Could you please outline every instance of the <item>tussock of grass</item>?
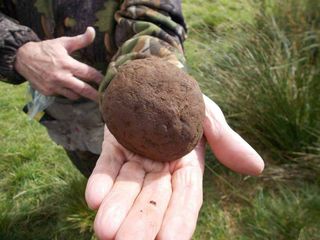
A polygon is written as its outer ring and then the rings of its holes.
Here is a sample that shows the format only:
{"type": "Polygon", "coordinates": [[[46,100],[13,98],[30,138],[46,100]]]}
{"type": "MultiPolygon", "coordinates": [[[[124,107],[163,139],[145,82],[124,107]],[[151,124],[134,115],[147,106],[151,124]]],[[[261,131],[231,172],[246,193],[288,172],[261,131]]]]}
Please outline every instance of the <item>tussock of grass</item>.
{"type": "Polygon", "coordinates": [[[239,221],[242,227],[242,230],[249,239],[300,239],[319,239],[320,235],[318,227],[320,220],[320,195],[319,188],[304,186],[305,188],[297,191],[289,188],[279,188],[280,192],[260,191],[254,199],[253,199],[251,207],[243,208],[239,213],[239,221]]]}
{"type": "Polygon", "coordinates": [[[233,32],[211,33],[201,36],[209,44],[204,44],[198,41],[194,41],[201,50],[201,54],[206,54],[201,58],[202,63],[197,62],[198,66],[194,72],[201,80],[202,87],[226,112],[229,120],[236,129],[247,136],[252,143],[259,144],[262,150],[270,155],[273,161],[281,164],[296,163],[308,159],[314,159],[310,161],[304,161],[303,165],[307,168],[317,170],[320,156],[315,144],[319,141],[320,121],[320,103],[319,99],[320,85],[320,14],[318,10],[319,2],[315,0],[310,0],[297,2],[293,1],[265,1],[259,5],[260,9],[256,15],[254,24],[244,24],[236,25],[237,30],[233,32]]]}
{"type": "Polygon", "coordinates": [[[206,169],[204,182],[205,188],[204,204],[201,211],[197,230],[194,239],[212,239],[219,240],[234,239],[238,240],[251,239],[263,240],[266,239],[318,239],[320,232],[319,226],[320,222],[320,198],[319,200],[320,189],[318,184],[311,184],[299,179],[295,181],[279,181],[276,179],[271,181],[265,182],[255,178],[247,177],[242,177],[237,174],[231,172],[227,172],[220,166],[211,164],[206,169]]]}

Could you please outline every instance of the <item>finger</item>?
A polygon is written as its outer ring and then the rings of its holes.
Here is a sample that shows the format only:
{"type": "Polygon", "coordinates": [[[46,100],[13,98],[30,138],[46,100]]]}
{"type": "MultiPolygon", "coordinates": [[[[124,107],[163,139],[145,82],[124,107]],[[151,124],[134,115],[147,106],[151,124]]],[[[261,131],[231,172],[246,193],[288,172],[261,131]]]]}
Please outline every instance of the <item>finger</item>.
{"type": "Polygon", "coordinates": [[[88,205],[91,209],[97,209],[105,197],[109,192],[112,187],[117,176],[124,161],[124,156],[117,148],[110,144],[107,143],[103,145],[103,150],[90,177],[89,178],[87,183],[85,195],[86,201],[88,205]]]}
{"type": "Polygon", "coordinates": [[[128,215],[123,223],[120,228],[116,235],[116,239],[124,239],[128,240],[143,239],[155,239],[156,235],[159,230],[166,210],[169,202],[172,190],[171,189],[171,177],[167,166],[162,172],[154,173],[150,173],[146,175],[142,190],[136,200],[128,215]]]}
{"type": "Polygon", "coordinates": [[[61,37],[60,40],[63,45],[68,52],[69,53],[71,53],[77,50],[85,47],[89,45],[94,41],[95,35],[95,31],[93,27],[88,27],[85,32],[85,33],[72,37],[61,37]]]}
{"type": "Polygon", "coordinates": [[[140,191],[142,187],[145,174],[143,167],[139,164],[135,162],[126,162],[123,166],[110,193],[105,197],[102,203],[99,208],[98,212],[96,216],[94,226],[95,232],[99,239],[114,239],[115,236],[121,224],[124,220],[140,191]]]}
{"type": "Polygon", "coordinates": [[[71,90],[66,88],[61,88],[58,92],[58,94],[63,96],[71,100],[78,100],[80,97],[81,96],[75,93],[71,90]]]}
{"type": "Polygon", "coordinates": [[[69,62],[70,60],[70,66],[72,66],[71,73],[76,77],[86,81],[90,81],[94,82],[98,84],[102,81],[103,77],[103,75],[98,71],[94,68],[86,64],[80,62],[70,57],[69,62]]]}
{"type": "Polygon", "coordinates": [[[264,167],[264,163],[262,159],[256,151],[244,140],[234,131],[230,128],[225,119],[222,112],[218,106],[212,101],[208,97],[204,96],[206,107],[206,117],[204,123],[204,133],[211,148],[218,160],[223,164],[234,171],[241,173],[253,175],[258,175],[262,172],[264,167]]]}
{"type": "Polygon", "coordinates": [[[161,228],[157,236],[157,239],[162,240],[173,240],[178,239],[185,240],[183,239],[190,240],[195,230],[198,216],[202,203],[203,199],[202,186],[204,158],[204,143],[200,143],[198,151],[193,151],[180,160],[182,162],[193,163],[188,166],[175,170],[172,176],[172,187],[173,191],[168,208],[165,215],[161,228]]]}
{"type": "Polygon", "coordinates": [[[71,90],[77,94],[84,97],[92,100],[96,102],[98,102],[98,91],[92,87],[88,84],[80,80],[75,77],[72,76],[68,78],[68,79],[65,83],[65,87],[71,90]]]}

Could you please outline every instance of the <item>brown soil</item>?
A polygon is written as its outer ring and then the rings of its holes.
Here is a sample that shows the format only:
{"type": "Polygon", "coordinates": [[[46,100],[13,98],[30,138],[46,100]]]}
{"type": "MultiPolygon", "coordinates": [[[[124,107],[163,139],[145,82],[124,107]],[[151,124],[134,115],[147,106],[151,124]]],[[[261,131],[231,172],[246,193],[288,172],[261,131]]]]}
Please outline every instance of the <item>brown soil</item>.
{"type": "Polygon", "coordinates": [[[146,59],[134,60],[120,67],[119,71],[115,78],[111,81],[104,94],[102,105],[102,115],[110,131],[121,144],[128,149],[136,153],[154,160],[161,161],[169,161],[177,159],[189,153],[196,145],[202,136],[203,132],[202,124],[204,119],[205,110],[202,94],[196,81],[186,73],[175,66],[158,58],[148,58],[146,59]]]}

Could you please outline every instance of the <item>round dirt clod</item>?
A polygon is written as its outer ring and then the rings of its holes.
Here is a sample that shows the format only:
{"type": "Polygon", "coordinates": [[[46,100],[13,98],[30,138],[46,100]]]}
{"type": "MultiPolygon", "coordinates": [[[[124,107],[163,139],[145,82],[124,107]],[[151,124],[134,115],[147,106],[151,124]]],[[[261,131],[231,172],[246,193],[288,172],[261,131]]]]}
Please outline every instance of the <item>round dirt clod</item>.
{"type": "Polygon", "coordinates": [[[203,134],[203,123],[205,112],[205,108],[202,93],[196,81],[182,70],[173,65],[159,58],[148,58],[144,59],[134,60],[120,67],[117,74],[108,86],[103,95],[102,106],[101,106],[103,118],[107,125],[110,131],[118,141],[122,145],[133,152],[148,158],[159,161],[168,161],[175,160],[189,153],[197,144],[203,134]]]}

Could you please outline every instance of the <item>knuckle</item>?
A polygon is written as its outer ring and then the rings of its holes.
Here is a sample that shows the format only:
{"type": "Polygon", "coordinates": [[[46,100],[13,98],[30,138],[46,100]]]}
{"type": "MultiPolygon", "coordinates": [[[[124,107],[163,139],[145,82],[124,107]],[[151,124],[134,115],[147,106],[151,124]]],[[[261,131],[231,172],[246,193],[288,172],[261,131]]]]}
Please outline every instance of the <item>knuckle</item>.
{"type": "Polygon", "coordinates": [[[65,65],[65,59],[60,57],[60,58],[55,59],[55,64],[60,67],[63,68],[65,65]]]}
{"type": "Polygon", "coordinates": [[[52,73],[51,77],[52,81],[56,81],[61,79],[61,74],[59,72],[56,72],[52,73]]]}
{"type": "Polygon", "coordinates": [[[52,76],[52,83],[54,83],[55,84],[64,82],[67,76],[67,74],[60,72],[55,72],[52,76]]]}
{"type": "Polygon", "coordinates": [[[87,91],[86,88],[85,84],[84,84],[80,86],[78,91],[79,95],[80,93],[81,95],[86,94],[87,91]]]}
{"type": "Polygon", "coordinates": [[[82,72],[80,68],[75,66],[74,64],[70,63],[69,64],[70,68],[72,68],[72,71],[75,76],[80,76],[82,72]]]}
{"type": "Polygon", "coordinates": [[[77,74],[80,74],[84,77],[86,78],[90,76],[90,71],[89,66],[88,66],[85,64],[81,64],[78,70],[75,70],[79,73],[77,74]]]}
{"type": "Polygon", "coordinates": [[[87,76],[91,76],[91,77],[96,75],[96,70],[90,67],[91,66],[86,66],[85,71],[84,71],[87,76]]]}
{"type": "Polygon", "coordinates": [[[91,97],[92,93],[90,88],[85,84],[80,88],[80,94],[87,97],[91,97]]]}
{"type": "Polygon", "coordinates": [[[59,65],[64,69],[70,69],[72,66],[72,64],[68,58],[63,58],[59,59],[59,65]]]}

